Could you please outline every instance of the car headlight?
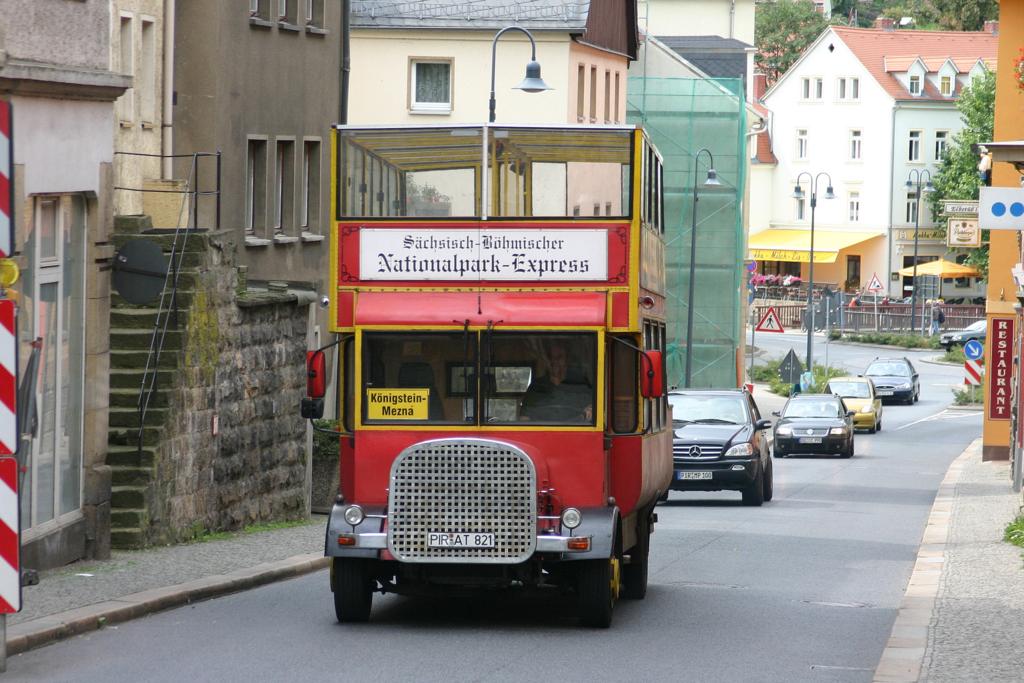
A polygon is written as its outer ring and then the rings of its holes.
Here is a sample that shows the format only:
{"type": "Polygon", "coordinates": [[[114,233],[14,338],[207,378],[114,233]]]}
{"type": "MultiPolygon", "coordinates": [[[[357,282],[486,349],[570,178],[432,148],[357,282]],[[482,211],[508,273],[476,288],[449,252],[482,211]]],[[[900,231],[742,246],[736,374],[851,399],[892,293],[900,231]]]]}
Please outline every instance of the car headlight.
{"type": "Polygon", "coordinates": [[[566,528],[572,530],[580,526],[582,519],[581,513],[578,509],[570,507],[562,511],[561,518],[561,524],[566,528]]]}
{"type": "Polygon", "coordinates": [[[897,388],[900,389],[907,389],[911,388],[911,383],[907,382],[905,382],[900,384],[897,388]]]}
{"type": "Polygon", "coordinates": [[[847,434],[847,427],[837,427],[831,429],[830,432],[831,435],[839,435],[839,436],[847,434]]]}
{"type": "Polygon", "coordinates": [[[729,448],[723,455],[727,457],[734,456],[748,456],[753,454],[754,452],[753,446],[749,443],[740,443],[742,444],[737,444],[729,448]]]}
{"type": "Polygon", "coordinates": [[[792,428],[788,426],[779,426],[776,431],[776,435],[781,436],[788,436],[792,434],[792,428]]]}
{"type": "Polygon", "coordinates": [[[350,505],[344,510],[343,515],[346,522],[353,526],[358,526],[365,518],[365,514],[362,508],[358,505],[350,505]]]}
{"type": "Polygon", "coordinates": [[[871,406],[865,406],[860,409],[861,414],[868,414],[873,412],[873,407],[871,406]]]}

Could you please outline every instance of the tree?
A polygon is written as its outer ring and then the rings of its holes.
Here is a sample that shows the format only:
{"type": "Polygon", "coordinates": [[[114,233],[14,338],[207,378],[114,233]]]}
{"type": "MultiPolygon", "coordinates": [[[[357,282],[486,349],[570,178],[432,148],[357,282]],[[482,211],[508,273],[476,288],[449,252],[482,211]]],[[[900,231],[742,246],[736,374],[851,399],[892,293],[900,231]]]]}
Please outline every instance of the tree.
{"type": "Polygon", "coordinates": [[[765,75],[769,86],[775,83],[792,65],[828,25],[827,21],[818,13],[810,0],[778,0],[777,2],[757,4],[755,14],[755,43],[758,51],[755,60],[758,67],[765,75]]]}
{"type": "Polygon", "coordinates": [[[982,29],[986,20],[998,18],[998,0],[930,0],[937,13],[940,27],[947,30],[964,31],[974,31],[982,29]]]}
{"type": "MultiPolygon", "coordinates": [[[[927,196],[933,216],[938,216],[942,209],[942,200],[963,200],[978,199],[981,182],[978,172],[979,157],[976,151],[977,144],[993,140],[995,97],[995,73],[985,72],[964,88],[957,105],[964,128],[952,136],[952,140],[943,156],[941,163],[933,179],[935,191],[927,196]]],[[[981,248],[970,252],[967,263],[981,269],[987,280],[988,248],[987,243],[981,248]]]]}

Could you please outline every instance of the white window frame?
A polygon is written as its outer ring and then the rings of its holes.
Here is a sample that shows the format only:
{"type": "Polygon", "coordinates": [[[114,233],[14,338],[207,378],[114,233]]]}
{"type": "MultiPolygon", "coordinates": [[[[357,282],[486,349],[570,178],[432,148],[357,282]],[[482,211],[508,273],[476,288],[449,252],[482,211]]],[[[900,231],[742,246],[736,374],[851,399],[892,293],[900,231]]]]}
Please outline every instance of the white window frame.
{"type": "Polygon", "coordinates": [[[854,223],[860,222],[860,191],[850,191],[848,194],[848,216],[849,222],[854,223]]]}
{"type": "Polygon", "coordinates": [[[850,132],[849,159],[852,161],[860,161],[862,158],[862,152],[863,134],[862,129],[851,129],[850,132]]]}
{"type": "Polygon", "coordinates": [[[939,80],[939,86],[940,94],[945,97],[950,97],[953,92],[953,77],[946,75],[940,75],[939,80]]]}
{"type": "Polygon", "coordinates": [[[318,137],[304,137],[302,141],[302,158],[300,196],[300,231],[307,233],[318,233],[320,229],[320,219],[322,200],[320,190],[320,182],[323,165],[322,159],[323,153],[322,139],[318,137]],[[310,172],[312,157],[308,149],[311,145],[315,147],[317,173],[315,175],[316,187],[311,187],[310,180],[310,172]],[[315,197],[315,202],[310,201],[311,195],[315,197]]]}
{"type": "Polygon", "coordinates": [[[859,78],[855,77],[839,77],[837,80],[837,101],[847,102],[859,100],[859,78]]]}
{"type": "Polygon", "coordinates": [[[796,141],[797,143],[796,147],[797,159],[800,160],[806,160],[809,152],[809,140],[808,129],[797,129],[796,141]]]}
{"type": "MultiPolygon", "coordinates": [[[[135,70],[135,22],[133,14],[129,12],[121,12],[118,17],[118,65],[119,73],[132,77],[133,85],[137,77],[135,70]],[[127,37],[127,46],[124,44],[127,37]]],[[[135,121],[135,101],[136,91],[134,87],[127,88],[117,102],[118,108],[118,118],[121,125],[129,128],[135,121]]]]}
{"type": "Polygon", "coordinates": [[[921,163],[921,148],[922,130],[910,130],[908,133],[907,161],[911,163],[921,163]]]}
{"type": "Polygon", "coordinates": [[[454,59],[445,57],[412,57],[409,61],[409,108],[412,113],[429,114],[450,114],[453,110],[454,78],[454,59]],[[419,64],[442,64],[447,65],[449,74],[448,79],[448,102],[416,102],[417,68],[419,64]]]}
{"type": "Polygon", "coordinates": [[[918,220],[918,212],[919,208],[916,193],[911,192],[907,193],[905,217],[907,224],[914,225],[918,220]]]}
{"type": "Polygon", "coordinates": [[[816,77],[814,80],[814,101],[821,101],[824,95],[824,91],[823,87],[824,79],[821,77],[816,77]]]}
{"type": "Polygon", "coordinates": [[[908,77],[908,90],[911,95],[916,96],[920,96],[922,92],[922,87],[921,78],[918,74],[913,74],[908,77]]]}
{"type": "Polygon", "coordinates": [[[796,220],[802,221],[806,219],[806,202],[805,198],[795,198],[795,216],[796,220]]]}
{"type": "Polygon", "coordinates": [[[934,155],[934,159],[936,162],[941,161],[943,153],[948,149],[950,136],[948,130],[937,130],[935,134],[934,155]]]}

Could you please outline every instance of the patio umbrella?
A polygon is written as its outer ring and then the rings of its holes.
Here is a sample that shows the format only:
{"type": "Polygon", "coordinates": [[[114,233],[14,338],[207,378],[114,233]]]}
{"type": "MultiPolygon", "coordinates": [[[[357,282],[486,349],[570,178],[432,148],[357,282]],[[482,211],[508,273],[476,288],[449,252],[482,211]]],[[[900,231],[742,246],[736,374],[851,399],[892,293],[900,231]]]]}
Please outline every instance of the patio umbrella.
{"type": "MultiPolygon", "coordinates": [[[[916,272],[917,276],[933,276],[943,278],[980,277],[980,273],[976,268],[947,261],[943,259],[918,264],[916,272]]],[[[900,276],[910,277],[914,276],[914,266],[908,266],[899,271],[900,276]]]]}

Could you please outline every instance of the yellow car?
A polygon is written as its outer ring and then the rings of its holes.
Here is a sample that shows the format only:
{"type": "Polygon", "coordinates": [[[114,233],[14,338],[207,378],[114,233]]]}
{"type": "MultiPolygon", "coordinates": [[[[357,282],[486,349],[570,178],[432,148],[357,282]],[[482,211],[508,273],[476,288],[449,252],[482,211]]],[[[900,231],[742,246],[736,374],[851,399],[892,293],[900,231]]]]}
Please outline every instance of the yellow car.
{"type": "Polygon", "coordinates": [[[830,380],[824,393],[831,393],[840,396],[848,409],[856,412],[853,418],[855,428],[867,429],[869,433],[874,433],[882,428],[882,402],[876,391],[872,379],[865,377],[838,377],[830,380]]]}

